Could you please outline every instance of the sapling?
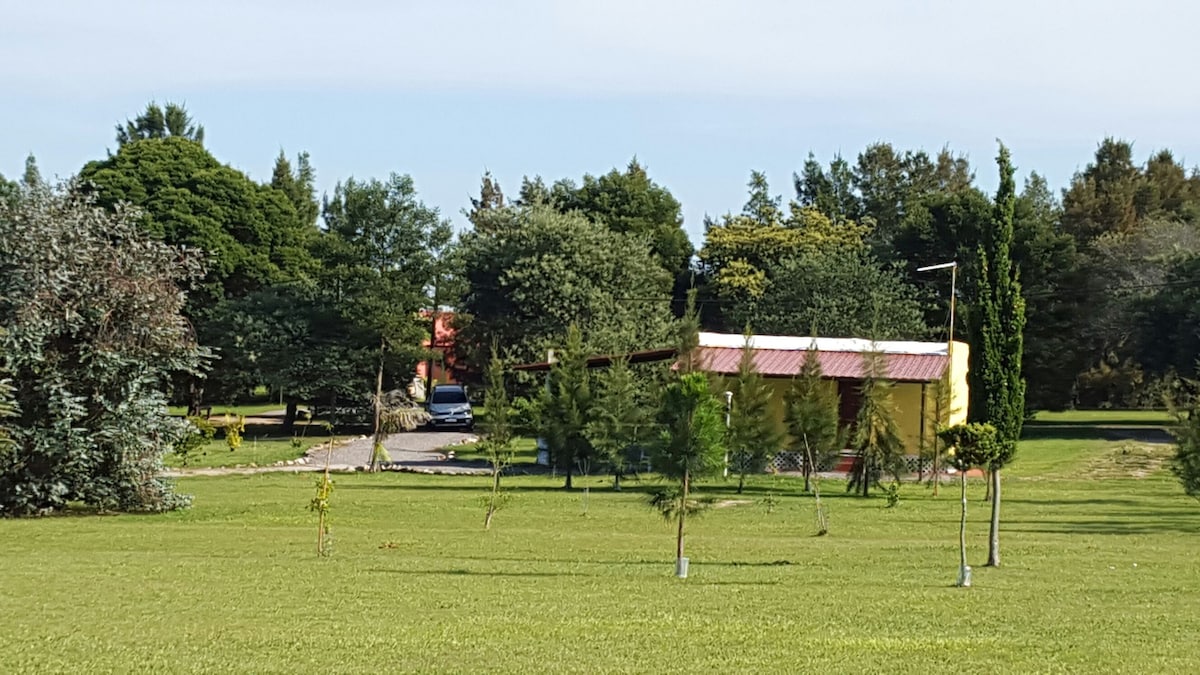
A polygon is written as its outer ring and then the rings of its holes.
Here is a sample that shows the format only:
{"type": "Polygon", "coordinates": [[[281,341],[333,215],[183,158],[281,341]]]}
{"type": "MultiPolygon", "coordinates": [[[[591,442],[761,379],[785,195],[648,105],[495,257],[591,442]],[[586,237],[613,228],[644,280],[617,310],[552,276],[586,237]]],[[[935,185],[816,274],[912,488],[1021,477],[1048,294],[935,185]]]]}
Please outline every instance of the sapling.
{"type": "Polygon", "coordinates": [[[332,539],[330,532],[328,517],[330,506],[330,497],[333,490],[333,482],[330,476],[330,463],[334,440],[331,424],[325,423],[330,435],[326,449],[326,458],[323,472],[316,484],[316,493],[309,506],[310,510],[317,512],[318,518],[317,553],[319,557],[325,557],[331,554],[332,539]]]}
{"type": "Polygon", "coordinates": [[[971,568],[967,565],[966,554],[966,529],[967,511],[966,476],[968,470],[973,467],[988,466],[1001,451],[995,427],[989,424],[972,423],[958,425],[939,431],[938,435],[947,447],[947,457],[959,472],[960,480],[961,511],[959,532],[960,554],[960,568],[956,586],[968,588],[971,584],[971,568]]]}
{"type": "Polygon", "coordinates": [[[663,427],[656,450],[655,464],[666,478],[677,481],[676,485],[654,494],[649,503],[666,518],[677,522],[676,575],[681,578],[687,577],[687,560],[684,556],[684,540],[686,515],[702,510],[707,504],[690,496],[692,482],[696,479],[715,475],[723,468],[725,427],[721,405],[710,391],[708,381],[703,373],[695,372],[683,375],[665,389],[659,419],[663,427]]]}
{"type": "Polygon", "coordinates": [[[509,399],[505,385],[503,364],[493,346],[492,353],[485,375],[484,412],[483,426],[485,433],[479,445],[488,459],[491,469],[491,488],[485,514],[485,529],[489,529],[494,516],[503,503],[500,485],[502,472],[512,461],[513,454],[512,439],[513,434],[509,399]]]}
{"type": "Polygon", "coordinates": [[[240,414],[234,422],[230,412],[225,414],[225,441],[227,446],[231,452],[235,451],[241,447],[242,443],[242,435],[245,429],[245,417],[240,414]]]}

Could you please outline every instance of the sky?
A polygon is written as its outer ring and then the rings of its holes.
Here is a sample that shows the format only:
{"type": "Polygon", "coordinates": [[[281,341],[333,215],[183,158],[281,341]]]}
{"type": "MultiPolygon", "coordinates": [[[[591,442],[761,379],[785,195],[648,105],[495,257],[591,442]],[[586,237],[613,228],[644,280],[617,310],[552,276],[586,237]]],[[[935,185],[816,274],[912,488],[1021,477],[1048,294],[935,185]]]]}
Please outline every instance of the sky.
{"type": "Polygon", "coordinates": [[[114,125],[139,113],[149,100],[183,102],[206,131],[206,146],[218,159],[265,181],[279,152],[310,152],[321,192],[343,179],[411,174],[423,199],[457,224],[487,169],[513,194],[524,175],[576,179],[626,165],[634,156],[682,202],[688,233],[699,244],[704,216],[740,210],[750,170],[765,170],[775,192],[792,197],[791,177],[811,151],[825,163],[838,152],[852,159],[868,144],[885,140],[902,149],[951,150],[969,156],[982,188],[994,190],[996,140],[1004,140],[1022,174],[1035,169],[1059,189],[1088,163],[1102,137],[1130,139],[1139,160],[1166,146],[1190,166],[1200,162],[1200,91],[1193,76],[1200,3],[1157,0],[1010,0],[986,3],[957,0],[741,0],[609,0],[600,4],[538,0],[411,2],[404,0],[212,0],[201,4],[148,0],[0,0],[0,174],[19,176],[26,156],[34,153],[45,176],[67,177],[115,147],[114,125]]]}

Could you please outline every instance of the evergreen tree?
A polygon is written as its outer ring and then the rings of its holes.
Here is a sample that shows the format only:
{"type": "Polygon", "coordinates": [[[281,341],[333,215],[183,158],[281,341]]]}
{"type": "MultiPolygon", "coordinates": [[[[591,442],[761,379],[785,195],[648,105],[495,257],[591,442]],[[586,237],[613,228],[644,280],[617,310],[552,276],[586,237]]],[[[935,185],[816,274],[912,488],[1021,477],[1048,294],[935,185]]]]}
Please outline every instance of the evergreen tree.
{"type": "Polygon", "coordinates": [[[655,452],[654,466],[664,477],[677,483],[670,489],[659,492],[652,496],[650,504],[669,519],[674,519],[677,524],[677,570],[681,569],[680,562],[684,556],[685,517],[702,509],[705,503],[692,499],[691,492],[695,480],[715,475],[723,467],[725,430],[721,403],[711,394],[708,378],[702,373],[695,372],[685,374],[665,388],[659,420],[663,427],[655,452]]]}
{"type": "Polygon", "coordinates": [[[118,144],[123,146],[139,139],[177,137],[185,138],[202,145],[204,141],[204,127],[195,123],[183,105],[169,102],[162,106],[152,101],[147,106],[144,112],[132,120],[127,120],[125,124],[116,126],[118,144]]]}
{"type": "Polygon", "coordinates": [[[823,380],[818,353],[814,346],[807,351],[801,370],[793,381],[786,397],[786,410],[785,417],[790,437],[789,450],[800,454],[804,459],[802,465],[806,492],[811,490],[811,477],[817,467],[837,457],[846,444],[847,430],[841,426],[839,417],[840,399],[836,387],[823,380]]]}
{"type": "Polygon", "coordinates": [[[628,451],[646,440],[651,429],[644,392],[626,361],[622,359],[614,361],[599,377],[591,413],[585,432],[599,460],[607,464],[613,474],[615,490],[620,490],[620,480],[626,469],[626,458],[628,451]]]}
{"type": "Polygon", "coordinates": [[[739,477],[737,493],[742,494],[747,474],[763,471],[782,445],[783,433],[770,411],[771,387],[761,376],[756,369],[750,331],[747,329],[737,378],[732,383],[732,408],[730,415],[729,442],[732,464],[739,477]]]}
{"type": "Polygon", "coordinates": [[[483,435],[480,445],[489,462],[491,470],[491,488],[485,516],[485,529],[489,529],[493,518],[501,503],[500,481],[503,470],[511,463],[513,455],[512,441],[513,431],[509,398],[504,379],[504,366],[493,345],[492,352],[485,375],[483,435]]]}
{"type": "Polygon", "coordinates": [[[587,464],[593,458],[593,449],[586,430],[593,404],[590,376],[581,331],[573,323],[568,330],[566,345],[552,367],[548,376],[550,381],[541,404],[541,437],[547,441],[552,461],[558,469],[565,472],[565,489],[572,489],[574,472],[578,466],[587,464]]]}
{"type": "Polygon", "coordinates": [[[971,362],[971,414],[975,420],[988,423],[996,427],[999,451],[990,465],[992,504],[988,566],[999,566],[1000,469],[1013,459],[1021,432],[1025,411],[1025,382],[1022,375],[1023,335],[1025,324],[1025,306],[1016,268],[1010,258],[1014,233],[1013,224],[1016,195],[1009,150],[1001,143],[997,160],[1000,176],[1000,184],[995,199],[993,222],[982,234],[978,255],[977,298],[970,311],[972,340],[971,362]]]}
{"type": "Polygon", "coordinates": [[[864,497],[869,496],[870,487],[878,485],[881,476],[886,472],[898,479],[903,467],[905,449],[894,415],[894,404],[892,398],[892,383],[885,379],[882,356],[877,353],[870,352],[864,355],[864,367],[865,375],[861,390],[861,405],[853,431],[852,444],[856,454],[847,489],[864,497]]]}

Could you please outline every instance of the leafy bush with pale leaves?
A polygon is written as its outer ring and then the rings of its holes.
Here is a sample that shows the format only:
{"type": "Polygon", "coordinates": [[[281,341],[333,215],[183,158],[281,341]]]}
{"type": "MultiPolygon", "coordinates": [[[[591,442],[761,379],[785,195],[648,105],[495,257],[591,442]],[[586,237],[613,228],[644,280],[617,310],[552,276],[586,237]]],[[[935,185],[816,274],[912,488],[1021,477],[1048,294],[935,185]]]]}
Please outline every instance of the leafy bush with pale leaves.
{"type": "Polygon", "coordinates": [[[161,475],[161,460],[187,432],[187,422],[168,416],[164,390],[169,376],[176,372],[197,372],[205,355],[182,312],[185,287],[202,276],[202,260],[193,252],[168,246],[141,231],[137,213],[119,206],[113,212],[98,208],[74,186],[24,185],[13,203],[0,204],[0,350],[2,367],[17,384],[13,397],[18,412],[8,423],[13,445],[0,456],[0,516],[40,514],[62,509],[73,501],[106,510],[157,511],[180,507],[187,503],[161,475]]]}

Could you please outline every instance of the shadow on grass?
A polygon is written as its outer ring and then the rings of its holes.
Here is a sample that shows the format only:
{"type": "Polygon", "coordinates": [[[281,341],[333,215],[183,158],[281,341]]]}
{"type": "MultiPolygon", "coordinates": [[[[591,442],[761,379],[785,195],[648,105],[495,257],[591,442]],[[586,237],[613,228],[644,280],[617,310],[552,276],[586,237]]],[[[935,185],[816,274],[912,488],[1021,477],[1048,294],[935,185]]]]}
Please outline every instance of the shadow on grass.
{"type": "Polygon", "coordinates": [[[460,568],[438,569],[381,569],[377,568],[369,571],[378,573],[395,574],[408,574],[446,576],[468,576],[491,577],[520,578],[543,578],[566,577],[596,576],[588,573],[568,572],[546,572],[528,571],[514,572],[469,570],[460,568]]]}
{"type": "Polygon", "coordinates": [[[1116,519],[1080,521],[1030,520],[1006,520],[1001,523],[1002,531],[1054,534],[1093,534],[1116,535],[1165,534],[1200,534],[1200,521],[1195,518],[1187,519],[1177,517],[1166,521],[1158,519],[1136,520],[1120,520],[1116,519]]]}
{"type": "Polygon", "coordinates": [[[1098,426],[1093,423],[1051,423],[1029,422],[1024,425],[1022,440],[1072,440],[1131,441],[1156,444],[1174,442],[1173,437],[1162,424],[1138,423],[1126,421],[1098,426]]]}
{"type": "MultiPolygon", "coordinates": [[[[455,556],[457,559],[486,562],[505,563],[565,565],[635,566],[669,566],[674,564],[674,559],[648,560],[610,560],[525,558],[509,557],[474,556],[455,556]]],[[[695,566],[718,567],[779,567],[792,566],[798,564],[787,560],[764,561],[756,562],[728,561],[714,561],[692,558],[690,563],[695,566]]]]}

